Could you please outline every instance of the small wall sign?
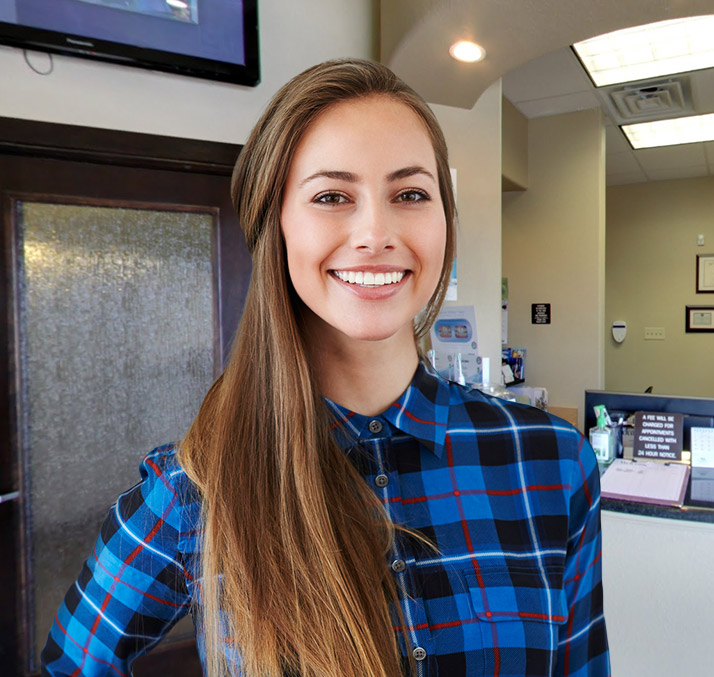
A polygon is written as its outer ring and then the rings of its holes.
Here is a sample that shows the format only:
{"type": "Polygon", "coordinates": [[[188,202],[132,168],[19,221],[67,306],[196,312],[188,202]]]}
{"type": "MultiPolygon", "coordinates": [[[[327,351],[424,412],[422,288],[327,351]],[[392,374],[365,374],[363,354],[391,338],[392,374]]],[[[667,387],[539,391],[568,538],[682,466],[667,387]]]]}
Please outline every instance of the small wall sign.
{"type": "Polygon", "coordinates": [[[636,458],[658,459],[672,461],[680,461],[683,441],[683,415],[678,413],[648,412],[637,412],[635,416],[633,455],[636,458]]]}
{"type": "Polygon", "coordinates": [[[539,303],[537,304],[532,304],[532,324],[551,324],[551,303],[539,303]]]}

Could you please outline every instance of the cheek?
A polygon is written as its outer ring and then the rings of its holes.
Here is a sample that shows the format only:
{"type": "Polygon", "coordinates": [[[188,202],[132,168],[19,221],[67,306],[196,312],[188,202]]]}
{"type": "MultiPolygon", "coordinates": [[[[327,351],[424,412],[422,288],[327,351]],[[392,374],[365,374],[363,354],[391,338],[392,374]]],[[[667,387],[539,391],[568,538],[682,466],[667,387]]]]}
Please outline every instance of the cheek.
{"type": "Polygon", "coordinates": [[[425,264],[431,271],[436,270],[438,275],[442,268],[446,249],[446,225],[444,220],[427,230],[422,241],[422,250],[425,264]]]}

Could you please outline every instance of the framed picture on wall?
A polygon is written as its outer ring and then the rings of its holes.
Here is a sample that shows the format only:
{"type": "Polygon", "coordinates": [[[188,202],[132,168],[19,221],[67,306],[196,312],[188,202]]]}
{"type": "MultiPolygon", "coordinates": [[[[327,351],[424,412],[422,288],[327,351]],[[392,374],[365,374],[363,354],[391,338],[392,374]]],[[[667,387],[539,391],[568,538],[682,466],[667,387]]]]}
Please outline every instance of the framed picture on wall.
{"type": "Polygon", "coordinates": [[[685,326],[686,332],[714,332],[714,306],[703,306],[698,305],[694,306],[686,306],[686,321],[685,326]]]}
{"type": "Polygon", "coordinates": [[[703,254],[697,256],[696,291],[699,293],[714,293],[714,254],[703,254]]]}

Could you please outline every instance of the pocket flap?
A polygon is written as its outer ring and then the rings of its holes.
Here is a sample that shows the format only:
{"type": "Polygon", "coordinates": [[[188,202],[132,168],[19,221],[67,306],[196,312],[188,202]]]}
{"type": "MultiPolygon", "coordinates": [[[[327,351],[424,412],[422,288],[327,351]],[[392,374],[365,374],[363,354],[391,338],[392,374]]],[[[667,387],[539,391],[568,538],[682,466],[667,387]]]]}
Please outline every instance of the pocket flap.
{"type": "Polygon", "coordinates": [[[507,569],[481,571],[478,577],[473,573],[466,576],[475,613],[478,619],[487,622],[516,621],[529,621],[560,624],[566,622],[568,618],[567,601],[563,589],[549,587],[538,572],[507,569]]]}

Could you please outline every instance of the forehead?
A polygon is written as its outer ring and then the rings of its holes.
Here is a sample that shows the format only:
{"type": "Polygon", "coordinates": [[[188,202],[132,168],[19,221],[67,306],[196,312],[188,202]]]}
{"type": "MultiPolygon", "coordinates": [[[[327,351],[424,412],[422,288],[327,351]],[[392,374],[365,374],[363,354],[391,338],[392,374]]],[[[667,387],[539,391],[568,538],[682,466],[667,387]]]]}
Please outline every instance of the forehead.
{"type": "Polygon", "coordinates": [[[387,163],[413,163],[428,164],[435,169],[436,161],[431,137],[425,122],[410,106],[389,96],[373,95],[368,97],[347,100],[329,106],[309,125],[298,144],[291,165],[335,161],[347,161],[356,164],[377,154],[387,163]]]}

